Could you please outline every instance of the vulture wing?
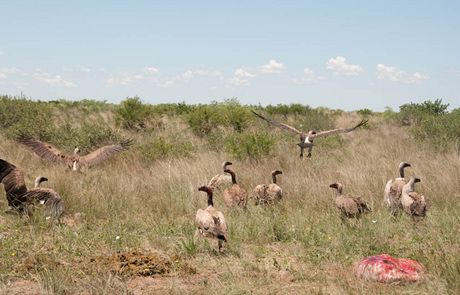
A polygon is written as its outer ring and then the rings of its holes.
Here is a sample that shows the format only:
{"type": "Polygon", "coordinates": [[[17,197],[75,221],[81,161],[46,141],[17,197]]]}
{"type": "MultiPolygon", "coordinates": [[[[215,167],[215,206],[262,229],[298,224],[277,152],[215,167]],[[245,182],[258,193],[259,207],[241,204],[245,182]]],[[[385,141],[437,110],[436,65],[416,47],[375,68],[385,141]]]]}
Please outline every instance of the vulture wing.
{"type": "Polygon", "coordinates": [[[8,199],[12,198],[13,200],[20,198],[20,202],[22,199],[23,195],[27,192],[27,188],[25,183],[24,178],[23,172],[14,165],[0,158],[0,182],[3,183],[5,190],[8,199]]]}
{"type": "Polygon", "coordinates": [[[98,164],[108,159],[115,154],[123,151],[127,150],[133,140],[127,140],[118,144],[112,145],[108,145],[100,148],[80,158],[80,163],[82,166],[86,166],[90,167],[98,164]]]}
{"type": "Polygon", "coordinates": [[[33,138],[26,135],[20,135],[17,141],[28,147],[35,153],[42,158],[51,162],[64,163],[68,165],[72,165],[72,157],[65,154],[56,148],[49,144],[33,138]]]}
{"type": "Polygon", "coordinates": [[[253,114],[260,118],[277,127],[285,130],[291,132],[298,134],[302,134],[302,132],[291,126],[286,124],[280,123],[271,119],[265,117],[259,114],[254,111],[252,111],[253,114]]]}
{"type": "Polygon", "coordinates": [[[362,121],[355,126],[350,128],[343,128],[335,129],[319,132],[316,133],[309,136],[312,140],[313,139],[317,137],[323,137],[336,134],[343,133],[347,133],[353,131],[358,128],[365,125],[368,121],[367,119],[363,119],[362,121]]]}

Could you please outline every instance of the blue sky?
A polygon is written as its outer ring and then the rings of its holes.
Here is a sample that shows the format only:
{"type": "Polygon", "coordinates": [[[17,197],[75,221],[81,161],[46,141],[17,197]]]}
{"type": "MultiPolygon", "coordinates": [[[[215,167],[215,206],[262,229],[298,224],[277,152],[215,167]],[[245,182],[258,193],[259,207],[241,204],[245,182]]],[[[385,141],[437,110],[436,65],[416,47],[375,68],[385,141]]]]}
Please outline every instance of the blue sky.
{"type": "Polygon", "coordinates": [[[234,97],[246,104],[300,103],[349,110],[368,108],[379,111],[389,106],[395,109],[403,103],[441,98],[453,107],[460,107],[460,1],[188,1],[18,1],[0,1],[0,94],[16,95],[21,93],[33,99],[97,99],[118,102],[128,96],[139,95],[144,102],[155,103],[173,102],[202,103],[234,97]]]}

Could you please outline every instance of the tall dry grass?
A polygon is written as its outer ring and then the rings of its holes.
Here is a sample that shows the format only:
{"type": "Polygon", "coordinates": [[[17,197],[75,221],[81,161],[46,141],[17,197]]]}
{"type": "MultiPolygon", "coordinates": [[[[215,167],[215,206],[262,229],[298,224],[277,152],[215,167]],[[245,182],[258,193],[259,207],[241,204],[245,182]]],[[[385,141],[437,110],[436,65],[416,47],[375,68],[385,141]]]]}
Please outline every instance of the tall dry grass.
{"type": "MultiPolygon", "coordinates": [[[[80,212],[84,214],[79,226],[53,225],[37,215],[30,220],[0,213],[0,280],[6,293],[9,283],[19,278],[37,282],[44,294],[60,294],[90,293],[99,294],[126,294],[143,284],[130,278],[114,275],[111,268],[92,263],[96,258],[137,249],[154,249],[188,264],[194,271],[185,271],[179,262],[170,274],[156,281],[156,292],[178,294],[190,293],[239,294],[336,294],[355,293],[455,294],[460,291],[460,236],[459,232],[460,210],[460,158],[455,149],[440,153],[432,146],[415,142],[408,134],[407,129],[390,125],[375,119],[369,128],[342,136],[343,142],[339,148],[324,147],[319,139],[310,159],[299,160],[297,147],[290,142],[280,141],[272,155],[259,161],[247,160],[239,161],[222,152],[212,152],[203,148],[203,140],[186,131],[184,136],[196,146],[197,152],[193,158],[165,159],[146,163],[134,150],[121,155],[100,167],[74,174],[60,167],[43,162],[26,149],[7,139],[0,138],[0,157],[13,163],[25,171],[26,181],[30,186],[37,175],[49,177],[48,186],[58,191],[64,200],[68,215],[80,212]],[[229,226],[229,241],[223,254],[218,254],[216,242],[193,238],[195,210],[206,207],[206,197],[196,189],[220,171],[223,160],[231,160],[240,183],[250,192],[257,184],[270,182],[270,170],[279,169],[284,173],[277,178],[285,197],[279,205],[271,207],[255,206],[251,200],[248,210],[226,210],[219,194],[215,195],[215,206],[224,212],[229,226]],[[365,256],[382,253],[416,259],[427,267],[426,281],[413,285],[386,285],[359,281],[352,273],[353,263],[365,256]],[[421,224],[415,224],[405,215],[394,221],[383,204],[383,189],[387,180],[397,176],[397,165],[404,160],[413,165],[406,173],[422,178],[417,190],[426,196],[429,206],[428,216],[421,224]],[[336,181],[343,183],[346,192],[360,195],[372,205],[373,212],[360,221],[341,224],[334,202],[334,192],[327,185],[336,181]]],[[[342,127],[358,120],[355,115],[345,114],[336,123],[342,127]]],[[[0,208],[7,207],[3,190],[0,194],[0,208]]],[[[172,121],[179,128],[186,129],[180,121],[172,121]]],[[[167,127],[161,133],[178,132],[167,127]]],[[[136,139],[140,145],[144,140],[140,134],[136,139]]]]}

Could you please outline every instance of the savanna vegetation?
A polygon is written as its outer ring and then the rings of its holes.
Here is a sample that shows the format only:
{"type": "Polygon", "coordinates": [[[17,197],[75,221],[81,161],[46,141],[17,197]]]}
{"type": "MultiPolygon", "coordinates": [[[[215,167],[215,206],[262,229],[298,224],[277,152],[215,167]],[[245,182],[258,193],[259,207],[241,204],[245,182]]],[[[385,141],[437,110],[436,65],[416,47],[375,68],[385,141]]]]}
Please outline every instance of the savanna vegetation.
{"type": "Polygon", "coordinates": [[[1,96],[0,101],[0,157],[23,169],[29,187],[38,174],[49,178],[48,186],[59,192],[65,203],[66,214],[61,225],[46,219],[38,211],[31,219],[3,213],[7,205],[3,187],[0,191],[0,292],[7,294],[43,293],[48,294],[368,294],[459,294],[460,287],[460,109],[450,110],[440,99],[402,105],[397,112],[390,109],[380,113],[366,109],[349,112],[300,105],[244,106],[234,99],[204,105],[174,104],[147,105],[138,97],[128,98],[118,105],[90,100],[39,102],[20,97],[1,96]],[[284,191],[283,201],[274,207],[255,206],[251,199],[247,210],[227,210],[218,192],[215,196],[215,206],[225,214],[229,228],[228,241],[222,254],[217,251],[217,242],[194,237],[196,209],[206,207],[206,196],[196,189],[221,171],[221,162],[231,160],[240,184],[250,192],[256,185],[270,182],[270,172],[275,169],[283,170],[277,181],[284,191]],[[78,145],[83,152],[130,137],[135,141],[129,151],[121,153],[101,166],[75,173],[44,161],[14,141],[17,135],[25,133],[50,143],[69,153],[78,145]],[[415,259],[427,268],[426,280],[416,284],[388,285],[361,281],[353,275],[353,265],[363,257],[382,253],[415,259]],[[393,220],[383,202],[383,191],[386,181],[397,176],[397,166],[402,160],[413,164],[406,172],[423,179],[416,189],[425,195],[429,206],[427,218],[416,224],[406,215],[393,220]],[[352,133],[316,140],[312,158],[299,160],[296,136],[274,128],[252,115],[251,108],[302,130],[351,126],[363,117],[369,118],[369,125],[352,133]],[[343,183],[347,193],[359,194],[371,204],[373,211],[360,220],[342,224],[334,204],[334,192],[328,185],[336,181],[343,183]]]}

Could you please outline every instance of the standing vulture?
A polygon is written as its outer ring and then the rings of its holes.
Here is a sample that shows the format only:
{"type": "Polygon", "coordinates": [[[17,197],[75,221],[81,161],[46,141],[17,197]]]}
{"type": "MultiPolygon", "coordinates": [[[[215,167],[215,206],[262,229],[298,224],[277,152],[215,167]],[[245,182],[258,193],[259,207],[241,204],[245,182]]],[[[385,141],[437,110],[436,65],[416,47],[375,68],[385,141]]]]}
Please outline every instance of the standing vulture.
{"type": "Polygon", "coordinates": [[[329,187],[336,189],[336,193],[337,192],[335,201],[337,208],[340,210],[342,222],[346,218],[354,218],[358,219],[364,214],[372,211],[368,204],[359,196],[345,195],[343,193],[343,185],[337,182],[330,185],[329,187]]]}
{"type": "Polygon", "coordinates": [[[385,187],[384,194],[384,200],[387,205],[391,213],[394,217],[402,208],[401,200],[402,188],[408,182],[405,180],[405,176],[404,169],[407,167],[411,167],[411,164],[402,161],[399,165],[399,171],[400,177],[393,179],[389,179],[385,187]]]}
{"type": "Polygon", "coordinates": [[[363,119],[363,120],[353,127],[349,128],[341,128],[318,132],[311,130],[307,132],[300,131],[297,129],[289,125],[277,122],[277,121],[267,118],[259,114],[254,111],[251,112],[260,118],[277,127],[296,134],[300,135],[300,143],[297,144],[301,150],[300,156],[302,159],[304,150],[307,147],[308,151],[307,157],[311,157],[311,153],[314,145],[313,141],[315,138],[338,134],[341,133],[347,133],[353,131],[358,128],[366,124],[368,120],[363,119]]]}
{"type": "Polygon", "coordinates": [[[58,193],[52,189],[39,187],[41,183],[48,180],[46,177],[40,176],[36,178],[34,188],[30,189],[27,189],[24,179],[23,172],[14,165],[0,158],[0,181],[4,186],[8,202],[9,210],[16,210],[22,213],[31,214],[32,212],[28,211],[29,207],[39,203],[45,206],[45,215],[54,218],[59,219],[64,210],[63,202],[58,193]]]}
{"type": "Polygon", "coordinates": [[[125,140],[117,144],[104,146],[83,156],[79,156],[80,148],[75,148],[73,155],[67,155],[51,145],[26,135],[19,135],[18,141],[28,147],[39,156],[44,159],[49,161],[66,165],[74,171],[78,170],[82,167],[91,167],[100,163],[108,159],[117,153],[127,150],[133,140],[125,140]]]}
{"type": "Polygon", "coordinates": [[[204,209],[198,209],[196,215],[196,220],[197,229],[196,234],[200,234],[205,237],[218,239],[218,248],[220,252],[222,247],[223,242],[227,242],[227,225],[224,216],[221,211],[214,208],[213,197],[213,191],[211,187],[203,186],[197,189],[207,193],[208,200],[207,202],[208,206],[204,209]]]}

